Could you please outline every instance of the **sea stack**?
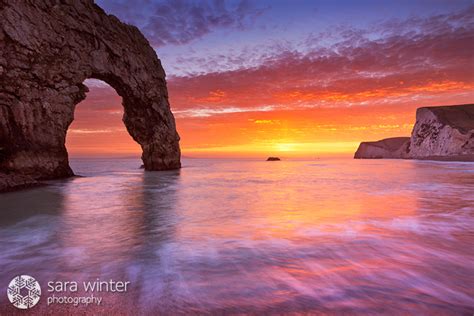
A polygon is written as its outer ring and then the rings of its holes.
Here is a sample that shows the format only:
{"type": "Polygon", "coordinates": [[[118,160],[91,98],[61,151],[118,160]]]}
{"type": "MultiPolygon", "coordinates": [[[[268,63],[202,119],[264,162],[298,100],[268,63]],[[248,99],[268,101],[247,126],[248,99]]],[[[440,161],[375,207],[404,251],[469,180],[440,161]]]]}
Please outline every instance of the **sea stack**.
{"type": "Polygon", "coordinates": [[[282,160],[278,157],[268,157],[266,161],[279,161],[282,160]]]}
{"type": "Polygon", "coordinates": [[[354,158],[359,159],[390,158],[395,159],[419,159],[442,160],[465,161],[474,161],[474,104],[468,104],[466,105],[429,107],[424,107],[417,109],[416,116],[416,122],[413,129],[411,137],[404,137],[390,138],[374,142],[362,142],[356,152],[354,158]]]}

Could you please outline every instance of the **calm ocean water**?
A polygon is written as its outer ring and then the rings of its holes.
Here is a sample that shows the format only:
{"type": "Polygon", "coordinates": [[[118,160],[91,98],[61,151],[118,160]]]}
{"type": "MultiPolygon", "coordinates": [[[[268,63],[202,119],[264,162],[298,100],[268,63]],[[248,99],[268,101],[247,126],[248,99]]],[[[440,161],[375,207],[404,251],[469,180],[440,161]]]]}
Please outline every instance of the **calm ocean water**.
{"type": "MultiPolygon", "coordinates": [[[[0,195],[0,291],[5,291],[10,280],[17,274],[33,275],[42,285],[43,297],[32,312],[90,312],[107,311],[117,313],[274,313],[307,312],[362,314],[473,314],[474,308],[474,163],[333,159],[270,162],[251,160],[184,159],[182,170],[167,172],[146,172],[138,168],[140,161],[132,159],[74,159],[71,163],[75,173],[84,176],[57,182],[45,187],[0,195]],[[80,281],[97,279],[131,281],[127,293],[105,294],[103,306],[46,306],[47,281],[80,281]]],[[[0,314],[11,311],[5,292],[0,297],[0,314]]]]}

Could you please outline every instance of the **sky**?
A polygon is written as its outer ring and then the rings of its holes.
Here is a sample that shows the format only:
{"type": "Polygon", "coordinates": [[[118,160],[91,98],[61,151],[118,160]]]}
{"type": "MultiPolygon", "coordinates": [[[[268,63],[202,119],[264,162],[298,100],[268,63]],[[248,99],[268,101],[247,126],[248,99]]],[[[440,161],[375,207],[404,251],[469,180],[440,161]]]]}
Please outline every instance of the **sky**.
{"type": "MultiPolygon", "coordinates": [[[[325,155],[352,155],[360,142],[398,136],[409,136],[415,120],[415,111],[417,107],[474,103],[474,5],[472,1],[404,1],[280,1],[217,1],[152,0],[124,1],[100,0],[96,3],[107,12],[140,29],[157,53],[166,72],[171,108],[176,120],[183,155],[191,157],[255,157],[275,155],[286,157],[317,157],[325,155]]],[[[72,156],[110,155],[140,155],[141,149],[128,134],[121,119],[123,114],[121,99],[110,86],[98,80],[85,80],[90,90],[86,99],[76,106],[75,119],[68,132],[67,147],[72,156]]]]}

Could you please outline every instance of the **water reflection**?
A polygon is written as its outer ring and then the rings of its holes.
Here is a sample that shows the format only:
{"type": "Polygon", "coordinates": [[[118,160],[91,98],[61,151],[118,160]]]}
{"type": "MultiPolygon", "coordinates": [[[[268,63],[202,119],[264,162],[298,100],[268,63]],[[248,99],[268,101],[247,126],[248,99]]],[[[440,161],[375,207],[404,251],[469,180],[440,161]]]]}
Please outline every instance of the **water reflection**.
{"type": "Polygon", "coordinates": [[[173,218],[173,204],[176,199],[176,191],[179,171],[157,173],[141,172],[122,174],[121,178],[114,175],[104,176],[98,181],[94,178],[78,178],[69,186],[64,189],[65,199],[65,207],[59,231],[64,232],[57,237],[61,248],[75,250],[78,254],[67,258],[63,264],[68,267],[80,269],[85,274],[90,273],[89,269],[96,271],[99,266],[103,274],[123,275],[124,271],[115,271],[115,267],[127,268],[126,263],[136,258],[143,260],[148,259],[154,255],[150,248],[159,248],[162,243],[172,238],[176,222],[173,218]],[[96,189],[98,184],[102,190],[96,189]]]}
{"type": "MultiPolygon", "coordinates": [[[[154,173],[138,170],[134,161],[81,161],[79,165],[87,176],[51,186],[0,197],[2,211],[0,261],[3,267],[0,286],[17,273],[28,271],[42,281],[51,279],[88,280],[98,277],[130,280],[133,286],[125,297],[115,296],[108,297],[110,312],[175,313],[270,313],[274,312],[391,313],[465,313],[474,307],[472,288],[474,270],[471,263],[474,258],[472,228],[474,224],[474,178],[471,164],[400,161],[354,161],[350,160],[286,161],[276,164],[257,161],[185,160],[185,168],[179,171],[154,173]]],[[[100,310],[89,307],[88,312],[100,310]]]]}
{"type": "MultiPolygon", "coordinates": [[[[130,280],[137,284],[143,283],[141,270],[133,261],[152,260],[157,257],[154,249],[159,249],[164,241],[172,238],[176,221],[172,219],[172,205],[176,199],[176,191],[179,171],[153,173],[140,170],[133,172],[113,172],[107,175],[79,177],[66,181],[53,182],[52,185],[25,191],[1,195],[0,212],[1,225],[6,227],[0,231],[3,242],[0,245],[0,261],[3,267],[0,282],[6,285],[13,276],[27,271],[44,284],[50,280],[73,280],[79,282],[86,280],[93,280],[97,277],[130,280]]],[[[0,302],[5,303],[6,298],[1,297],[0,302]]]]}
{"type": "Polygon", "coordinates": [[[51,190],[42,189],[36,189],[17,192],[11,192],[2,194],[0,198],[0,227],[12,225],[26,219],[36,216],[60,216],[64,209],[64,196],[61,191],[51,190]]]}

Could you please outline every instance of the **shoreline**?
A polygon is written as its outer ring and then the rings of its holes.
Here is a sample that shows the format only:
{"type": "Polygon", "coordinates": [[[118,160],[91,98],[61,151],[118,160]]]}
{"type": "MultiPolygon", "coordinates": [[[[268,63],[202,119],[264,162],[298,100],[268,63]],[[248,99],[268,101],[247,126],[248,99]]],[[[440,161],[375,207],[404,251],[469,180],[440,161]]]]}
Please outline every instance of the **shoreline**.
{"type": "Polygon", "coordinates": [[[423,161],[433,161],[456,162],[474,162],[474,155],[456,155],[454,156],[429,156],[425,157],[409,158],[404,158],[400,157],[400,158],[391,157],[387,158],[383,157],[355,157],[352,159],[359,160],[411,160],[418,161],[416,160],[423,161]]]}

